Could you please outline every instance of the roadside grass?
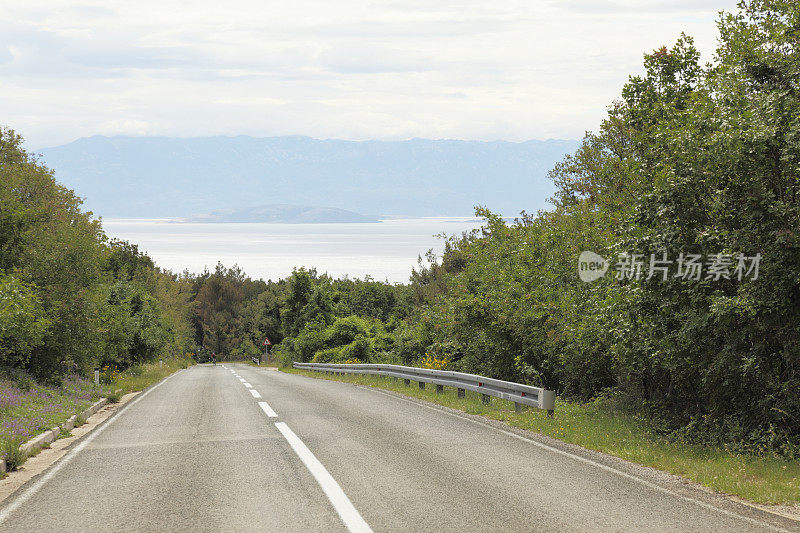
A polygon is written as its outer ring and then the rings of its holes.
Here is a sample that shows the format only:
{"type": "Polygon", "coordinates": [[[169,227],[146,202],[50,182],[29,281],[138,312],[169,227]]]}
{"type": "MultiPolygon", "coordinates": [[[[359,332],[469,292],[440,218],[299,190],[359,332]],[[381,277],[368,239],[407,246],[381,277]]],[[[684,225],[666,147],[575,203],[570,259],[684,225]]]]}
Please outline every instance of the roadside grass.
{"type": "Polygon", "coordinates": [[[800,462],[791,462],[778,457],[735,454],[723,449],[689,444],[672,441],[656,434],[641,421],[631,416],[611,411],[592,404],[568,402],[557,399],[554,419],[548,419],[544,411],[528,409],[516,414],[513,402],[492,398],[489,405],[483,404],[479,393],[467,391],[464,399],[459,399],[455,389],[447,387],[439,394],[429,383],[424,391],[413,381],[408,387],[399,379],[367,375],[333,375],[281,367],[281,371],[317,378],[353,383],[393,391],[472,414],[505,422],[511,426],[536,432],[560,440],[684,477],[717,491],[737,496],[755,503],[792,505],[800,502],[800,462]]]}
{"type": "Polygon", "coordinates": [[[118,389],[122,389],[119,397],[130,392],[140,391],[168,376],[181,369],[187,368],[195,363],[189,358],[176,358],[172,359],[164,359],[162,366],[158,361],[135,365],[117,375],[115,381],[108,386],[107,395],[116,396],[115,391],[118,389]]]}
{"type": "Polygon", "coordinates": [[[26,375],[15,372],[11,374],[0,374],[0,454],[7,462],[7,468],[12,469],[21,465],[25,458],[16,449],[27,440],[40,433],[61,424],[73,415],[85,409],[100,398],[104,392],[103,387],[95,387],[90,380],[76,376],[67,377],[60,387],[39,385],[26,375]]]}
{"type": "Polygon", "coordinates": [[[265,363],[258,364],[254,363],[250,360],[246,361],[237,361],[239,362],[243,362],[253,367],[265,367],[278,368],[280,364],[276,361],[269,361],[265,363]]]}
{"type": "MultiPolygon", "coordinates": [[[[20,450],[20,446],[24,443],[24,439],[18,438],[14,438],[9,440],[0,441],[0,456],[6,461],[6,470],[11,471],[16,469],[25,462],[27,458],[24,452],[20,450]]],[[[5,473],[0,473],[1,478],[5,473]]]]}
{"type": "MultiPolygon", "coordinates": [[[[38,434],[64,423],[72,416],[80,413],[102,397],[116,402],[125,393],[141,390],[180,369],[192,365],[191,359],[164,360],[163,368],[158,362],[137,365],[123,372],[115,373],[113,382],[96,386],[92,379],[76,376],[70,376],[64,379],[61,386],[49,386],[38,384],[28,375],[18,371],[0,372],[0,459],[5,459],[10,471],[24,463],[25,458],[18,450],[19,446],[38,434]]],[[[86,423],[83,417],[79,415],[75,425],[86,423]]],[[[69,435],[63,430],[59,438],[69,435]]]]}

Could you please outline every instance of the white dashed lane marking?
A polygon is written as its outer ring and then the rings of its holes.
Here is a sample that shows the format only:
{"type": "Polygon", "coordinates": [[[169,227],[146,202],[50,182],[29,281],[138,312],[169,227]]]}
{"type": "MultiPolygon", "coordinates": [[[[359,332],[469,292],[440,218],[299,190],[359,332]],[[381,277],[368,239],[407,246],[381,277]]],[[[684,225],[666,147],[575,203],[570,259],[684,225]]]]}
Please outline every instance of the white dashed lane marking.
{"type": "Polygon", "coordinates": [[[257,403],[259,404],[259,405],[264,412],[268,417],[273,418],[278,417],[277,413],[269,406],[267,402],[262,401],[257,403]]]}
{"type": "MultiPolygon", "coordinates": [[[[372,530],[357,510],[336,481],[296,434],[284,422],[276,422],[275,426],[281,433],[318,483],[345,525],[350,532],[367,533],[372,533],[372,530]]],[[[277,414],[266,401],[259,401],[258,405],[268,418],[278,418],[277,414]]],[[[244,379],[235,374],[255,399],[262,399],[261,395],[244,379]]]]}

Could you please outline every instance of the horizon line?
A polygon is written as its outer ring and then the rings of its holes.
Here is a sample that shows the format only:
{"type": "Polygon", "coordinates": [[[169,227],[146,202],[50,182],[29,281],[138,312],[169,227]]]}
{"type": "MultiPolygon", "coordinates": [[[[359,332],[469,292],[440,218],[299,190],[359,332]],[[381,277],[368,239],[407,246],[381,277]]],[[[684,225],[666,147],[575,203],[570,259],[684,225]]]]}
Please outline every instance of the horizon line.
{"type": "Polygon", "coordinates": [[[222,134],[214,135],[192,136],[144,135],[128,135],[124,134],[114,135],[95,134],[88,136],[79,137],[65,143],[29,148],[32,152],[67,146],[84,140],[99,139],[155,139],[188,140],[218,139],[222,138],[229,139],[244,138],[257,140],[280,139],[309,139],[315,141],[324,141],[355,143],[400,143],[418,141],[449,142],[480,143],[497,143],[520,144],[531,142],[580,142],[581,139],[548,138],[544,139],[528,139],[519,141],[503,139],[494,139],[490,140],[478,139],[440,138],[416,137],[396,139],[388,139],[374,138],[368,139],[324,138],[314,137],[310,135],[296,134],[260,136],[245,134],[228,135],[222,134]]]}

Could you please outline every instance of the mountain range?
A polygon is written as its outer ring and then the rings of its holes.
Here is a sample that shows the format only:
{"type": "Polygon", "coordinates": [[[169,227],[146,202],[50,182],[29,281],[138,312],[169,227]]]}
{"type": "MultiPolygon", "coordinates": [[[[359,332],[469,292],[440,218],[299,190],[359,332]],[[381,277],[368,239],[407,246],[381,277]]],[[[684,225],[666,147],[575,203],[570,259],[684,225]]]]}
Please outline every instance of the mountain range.
{"type": "Polygon", "coordinates": [[[369,217],[350,211],[335,208],[311,206],[298,206],[281,204],[220,210],[205,214],[195,215],[173,219],[174,222],[185,223],[280,223],[303,224],[328,223],[375,223],[380,222],[377,218],[369,217]]]}
{"type": "Polygon", "coordinates": [[[546,175],[556,162],[577,148],[578,141],[556,140],[516,142],[412,139],[405,141],[363,141],[323,140],[299,136],[257,138],[248,136],[195,138],[95,136],[39,151],[43,162],[55,171],[57,179],[85,199],[85,207],[98,215],[114,218],[131,217],[153,218],[188,217],[202,213],[236,210],[259,205],[329,206],[373,217],[381,215],[439,216],[472,214],[475,205],[483,205],[506,216],[545,208],[554,188],[546,175]]]}

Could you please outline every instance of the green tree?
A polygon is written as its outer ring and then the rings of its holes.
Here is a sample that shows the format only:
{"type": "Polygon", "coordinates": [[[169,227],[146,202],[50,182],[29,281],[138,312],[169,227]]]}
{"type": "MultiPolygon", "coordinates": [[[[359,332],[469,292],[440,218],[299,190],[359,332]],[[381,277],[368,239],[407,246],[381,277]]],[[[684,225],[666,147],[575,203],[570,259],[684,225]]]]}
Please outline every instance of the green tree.
{"type": "Polygon", "coordinates": [[[42,343],[50,324],[45,316],[40,300],[33,287],[24,283],[12,276],[0,273],[0,366],[26,367],[32,350],[42,343]]]}
{"type": "Polygon", "coordinates": [[[641,318],[634,327],[643,350],[621,352],[642,395],[678,424],[702,430],[702,434],[759,448],[792,450],[791,442],[800,436],[800,358],[800,184],[800,86],[800,52],[797,41],[800,7],[796,2],[754,1],[740,4],[740,11],[721,17],[718,62],[706,73],[698,95],[690,102],[682,130],[667,125],[653,143],[668,145],[674,154],[668,161],[668,179],[653,193],[643,197],[636,220],[638,232],[628,234],[628,242],[646,253],[666,250],[674,256],[680,253],[761,255],[759,278],[723,279],[692,283],[647,283],[633,290],[632,313],[641,318]]]}
{"type": "Polygon", "coordinates": [[[11,130],[2,127],[0,131],[0,270],[18,272],[19,279],[33,287],[41,302],[44,317],[51,325],[41,343],[32,350],[26,366],[39,376],[55,378],[72,365],[88,369],[95,362],[98,337],[96,324],[97,308],[100,298],[101,266],[104,252],[102,231],[99,223],[90,214],[80,210],[81,202],[73,193],[56,182],[51,171],[21,148],[21,138],[11,130]]]}
{"type": "Polygon", "coordinates": [[[239,268],[226,269],[222,264],[218,264],[214,273],[208,276],[202,283],[194,301],[195,313],[199,323],[200,344],[210,351],[214,352],[220,356],[230,355],[232,351],[240,341],[239,311],[245,298],[244,287],[244,275],[239,268]]]}

